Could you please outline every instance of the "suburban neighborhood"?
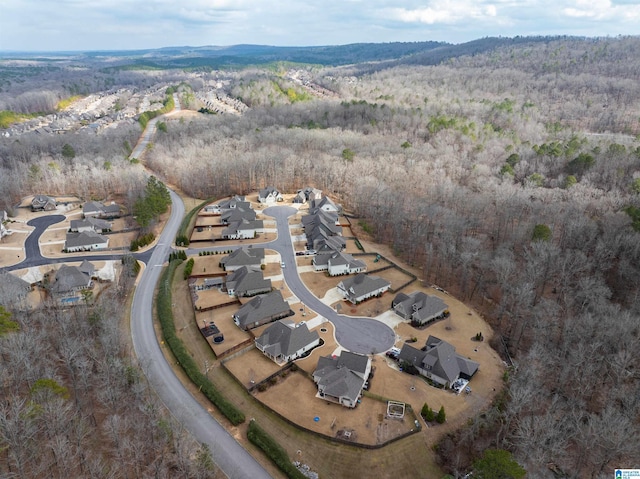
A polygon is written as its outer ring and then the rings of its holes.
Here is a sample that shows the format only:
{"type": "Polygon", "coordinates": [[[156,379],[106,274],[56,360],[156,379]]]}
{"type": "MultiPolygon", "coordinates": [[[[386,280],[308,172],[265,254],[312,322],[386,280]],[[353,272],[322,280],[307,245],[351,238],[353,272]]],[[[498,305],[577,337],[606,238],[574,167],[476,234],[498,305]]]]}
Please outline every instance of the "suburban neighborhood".
{"type": "MultiPolygon", "coordinates": [[[[424,401],[450,408],[449,421],[470,414],[478,394],[486,395],[499,381],[500,361],[489,349],[470,343],[471,334],[460,337],[456,330],[483,330],[483,323],[474,313],[455,313],[465,307],[438,289],[421,285],[415,275],[377,251],[366,251],[340,205],[312,186],[286,195],[273,186],[246,195],[237,195],[205,205],[196,216],[189,243],[193,265],[187,281],[192,320],[219,361],[259,401],[290,420],[324,436],[356,444],[380,445],[423,430],[425,425],[417,413],[424,401]],[[356,337],[343,336],[343,328],[359,328],[363,336],[372,326],[391,335],[381,348],[348,350],[343,344],[358,344],[356,337]],[[383,434],[374,434],[363,426],[364,416],[378,410],[383,434]],[[320,419],[307,425],[300,415],[303,404],[315,411],[316,419],[330,413],[333,420],[328,423],[320,419]],[[296,275],[315,300],[300,297],[289,275],[296,275]],[[295,395],[301,404],[283,409],[281,397],[295,395]],[[275,208],[289,208],[285,225],[274,215],[275,208]],[[389,412],[393,404],[403,410],[402,415],[389,412]],[[332,405],[342,406],[342,411],[324,411],[332,405]],[[389,403],[373,399],[379,396],[391,398],[389,403]],[[291,251],[281,249],[289,240],[291,251]],[[460,321],[474,324],[467,328],[460,321]]],[[[92,261],[90,255],[107,251],[126,251],[121,231],[128,231],[124,209],[114,202],[87,201],[38,195],[27,202],[31,214],[64,214],[66,220],[45,230],[40,241],[42,251],[55,255],[88,255],[85,260],[25,274],[5,273],[0,290],[25,298],[38,292],[64,307],[88,301],[118,277],[107,273],[104,261],[92,261]]],[[[8,229],[13,224],[3,211],[2,240],[19,236],[22,223],[8,229]]]]}
{"type": "Polygon", "coordinates": [[[325,408],[314,401],[343,406],[345,412],[337,415],[333,425],[314,421],[309,427],[324,435],[355,443],[378,444],[406,434],[419,432],[421,421],[415,413],[422,404],[404,404],[422,388],[427,395],[453,394],[460,403],[453,406],[452,399],[439,399],[451,410],[450,421],[456,417],[455,411],[475,397],[478,372],[486,370],[495,374],[487,384],[476,389],[481,392],[497,385],[499,368],[497,354],[480,370],[480,363],[490,348],[481,349],[468,338],[454,338],[451,319],[481,325],[472,313],[454,313],[464,307],[436,288],[422,287],[414,276],[379,253],[363,250],[340,206],[315,188],[309,187],[285,195],[275,188],[270,187],[248,195],[238,195],[204,206],[195,220],[190,244],[202,250],[194,259],[193,271],[189,280],[191,307],[201,333],[222,365],[261,402],[293,421],[300,421],[294,408],[282,409],[277,398],[293,394],[309,407],[319,411],[325,408]],[[325,302],[348,323],[363,315],[369,323],[386,324],[395,331],[395,340],[385,349],[366,353],[344,349],[336,340],[336,329],[332,322],[294,294],[287,275],[291,273],[298,275],[320,302],[325,302]],[[276,230],[271,207],[292,207],[286,230],[292,241],[295,271],[289,272],[283,253],[270,249],[276,230]],[[363,411],[384,406],[381,424],[390,431],[388,435],[368,438],[364,431],[345,425],[363,411]],[[234,220],[247,223],[260,222],[263,228],[231,240],[230,236],[216,233],[234,220]],[[404,420],[387,413],[388,404],[378,405],[367,396],[369,390],[382,393],[402,405],[404,420]],[[384,384],[404,383],[406,393],[395,387],[386,391],[384,384]],[[464,354],[457,351],[461,339],[467,345],[464,354]]]}

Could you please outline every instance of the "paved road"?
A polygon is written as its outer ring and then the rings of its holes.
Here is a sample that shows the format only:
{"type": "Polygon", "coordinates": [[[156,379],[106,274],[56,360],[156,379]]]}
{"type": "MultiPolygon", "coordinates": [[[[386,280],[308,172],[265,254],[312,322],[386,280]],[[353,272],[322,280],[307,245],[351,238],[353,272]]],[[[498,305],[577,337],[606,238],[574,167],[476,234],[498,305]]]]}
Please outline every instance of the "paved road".
{"type": "MultiPolygon", "coordinates": [[[[215,463],[231,478],[267,479],[271,477],[262,467],[191,395],[182,385],[165,359],[155,336],[152,313],[154,291],[162,270],[162,265],[167,258],[171,248],[171,244],[184,214],[184,206],[180,198],[171,190],[172,204],[171,216],[140,279],[133,302],[131,314],[131,332],[135,352],[150,383],[169,410],[188,431],[200,442],[205,443],[209,446],[215,463]]],[[[163,294],[163,285],[160,285],[159,294],[163,294]]]]}
{"type": "MultiPolygon", "coordinates": [[[[39,245],[40,238],[47,228],[65,220],[65,215],[50,215],[32,219],[27,224],[35,228],[29,235],[25,241],[25,247],[26,257],[20,263],[2,268],[3,270],[10,271],[52,264],[81,261],[85,260],[94,261],[109,261],[118,260],[129,251],[116,251],[99,254],[94,253],[77,255],[69,254],[54,258],[50,258],[42,256],[39,245]]],[[[154,248],[138,253],[133,253],[133,257],[147,264],[154,248]]]]}
{"type": "MultiPolygon", "coordinates": [[[[329,306],[325,304],[309,291],[300,278],[297,270],[295,252],[289,229],[288,218],[298,211],[294,208],[287,206],[272,206],[263,210],[264,214],[272,217],[276,220],[278,234],[275,240],[253,245],[275,250],[280,254],[285,265],[283,275],[289,289],[308,308],[323,316],[334,325],[336,339],[339,345],[350,351],[365,354],[377,353],[389,350],[394,344],[396,339],[394,331],[387,325],[372,318],[356,317],[340,315],[329,306]]],[[[241,245],[227,245],[218,247],[198,248],[191,248],[186,251],[190,255],[194,255],[203,250],[214,251],[225,251],[232,250],[242,247],[241,245]]]]}
{"type": "Polygon", "coordinates": [[[166,114],[154,118],[148,121],[147,125],[138,142],[129,157],[129,159],[135,158],[140,159],[156,131],[156,122],[163,120],[166,116],[170,116],[175,113],[181,111],[181,107],[177,93],[173,93],[174,103],[174,110],[166,114]]]}
{"type": "MultiPolygon", "coordinates": [[[[183,386],[166,360],[158,343],[153,326],[153,306],[154,292],[164,264],[170,252],[172,243],[184,214],[184,205],[180,197],[170,189],[172,204],[170,217],[155,247],[146,252],[133,255],[147,265],[142,274],[135,292],[131,312],[131,330],[133,346],[141,366],[150,384],[175,418],[200,442],[208,445],[215,463],[230,479],[271,479],[272,477],[191,395],[183,386]]],[[[48,226],[61,222],[66,218],[61,215],[51,215],[34,219],[27,224],[36,227],[25,243],[27,258],[20,263],[4,269],[13,270],[53,263],[79,261],[86,259],[98,261],[117,259],[123,254],[66,256],[59,258],[46,258],[41,255],[39,247],[39,238],[48,226]]],[[[154,128],[147,128],[132,157],[138,152],[142,152],[154,133],[154,128]]],[[[176,108],[179,109],[179,101],[174,94],[176,108]]],[[[152,120],[154,126],[160,117],[152,120]]],[[[158,293],[162,294],[162,286],[158,293]]]]}
{"type": "Polygon", "coordinates": [[[329,306],[325,304],[312,294],[302,282],[298,273],[296,265],[296,258],[287,219],[298,211],[294,208],[286,206],[274,206],[265,209],[264,213],[275,218],[277,222],[278,236],[275,240],[264,245],[279,252],[285,265],[283,272],[284,278],[291,292],[297,297],[308,307],[331,322],[335,328],[335,336],[337,341],[341,346],[350,351],[365,354],[377,353],[388,350],[395,344],[395,333],[389,326],[375,319],[340,315],[329,306]]]}

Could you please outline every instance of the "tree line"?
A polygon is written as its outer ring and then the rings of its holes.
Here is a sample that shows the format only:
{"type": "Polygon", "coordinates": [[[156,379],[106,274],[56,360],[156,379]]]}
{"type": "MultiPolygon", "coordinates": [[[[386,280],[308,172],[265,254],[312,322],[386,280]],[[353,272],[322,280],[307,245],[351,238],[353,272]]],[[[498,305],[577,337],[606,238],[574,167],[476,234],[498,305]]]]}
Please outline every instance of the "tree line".
{"type": "MultiPolygon", "coordinates": [[[[326,83],[344,96],[341,101],[321,101],[255,108],[240,118],[210,118],[170,126],[147,159],[149,165],[195,196],[204,197],[247,193],[270,183],[290,192],[309,184],[318,186],[372,226],[373,239],[390,245],[407,261],[421,269],[426,283],[435,282],[481,310],[497,332],[495,347],[501,351],[504,345],[518,367],[505,378],[505,390],[492,410],[443,443],[441,458],[452,472],[468,470],[486,448],[509,449],[530,474],[547,476],[549,463],[559,471],[576,471],[576,475],[604,474],[632,460],[638,444],[638,335],[640,248],[628,206],[638,207],[639,199],[634,180],[640,175],[639,143],[635,136],[599,131],[600,109],[580,110],[587,115],[577,124],[555,115],[560,109],[573,109],[573,89],[564,97],[557,97],[546,84],[531,82],[522,73],[497,70],[483,78],[488,61],[481,67],[402,67],[359,77],[356,81],[335,79],[326,83]],[[183,168],[173,167],[179,156],[183,168]]],[[[633,95],[636,87],[622,81],[612,87],[633,95]]],[[[627,110],[622,108],[612,125],[623,124],[627,110]]],[[[637,134],[636,122],[630,121],[625,128],[637,134]]]]}
{"type": "MultiPolygon", "coordinates": [[[[407,65],[352,67],[315,71],[313,81],[338,97],[294,102],[284,91],[298,86],[276,77],[273,72],[237,72],[224,74],[227,90],[250,101],[252,109],[241,117],[216,115],[182,122],[170,122],[146,158],[147,166],[194,197],[206,198],[248,193],[270,184],[290,193],[309,184],[320,188],[366,222],[374,239],[391,245],[396,253],[421,270],[426,283],[435,282],[481,310],[497,333],[494,348],[509,353],[517,366],[505,376],[505,388],[491,409],[439,445],[443,465],[453,473],[466,471],[483,457],[484,449],[508,450],[535,477],[574,472],[577,477],[607,475],[614,467],[631,466],[639,444],[638,400],[640,248],[636,228],[640,179],[638,85],[633,74],[638,65],[637,38],[601,40],[560,39],[521,46],[511,45],[431,66],[407,65]]],[[[132,141],[133,131],[117,130],[108,137],[66,137],[45,141],[33,136],[19,142],[1,140],[2,182],[12,198],[45,186],[56,191],[122,191],[133,205],[146,183],[138,168],[124,160],[123,141],[132,141]],[[75,159],[62,156],[63,144],[74,146],[75,159]],[[54,174],[54,162],[65,175],[54,174]],[[108,158],[113,168],[101,168],[108,158]]],[[[202,75],[202,88],[217,79],[213,73],[202,75]]]]}

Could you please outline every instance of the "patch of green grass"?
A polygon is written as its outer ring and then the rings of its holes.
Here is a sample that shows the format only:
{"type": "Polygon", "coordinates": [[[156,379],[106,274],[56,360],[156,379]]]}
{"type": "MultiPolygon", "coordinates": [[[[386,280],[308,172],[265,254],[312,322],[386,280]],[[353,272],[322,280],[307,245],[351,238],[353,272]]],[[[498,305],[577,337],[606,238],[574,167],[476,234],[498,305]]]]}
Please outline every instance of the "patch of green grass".
{"type": "Polygon", "coordinates": [[[7,128],[15,123],[22,122],[39,116],[39,113],[28,114],[24,114],[18,113],[8,110],[0,110],[0,128],[7,128]]]}
{"type": "Polygon", "coordinates": [[[60,100],[56,106],[56,110],[59,111],[64,110],[69,107],[72,103],[82,98],[84,98],[80,95],[75,95],[64,99],[60,100]]]}

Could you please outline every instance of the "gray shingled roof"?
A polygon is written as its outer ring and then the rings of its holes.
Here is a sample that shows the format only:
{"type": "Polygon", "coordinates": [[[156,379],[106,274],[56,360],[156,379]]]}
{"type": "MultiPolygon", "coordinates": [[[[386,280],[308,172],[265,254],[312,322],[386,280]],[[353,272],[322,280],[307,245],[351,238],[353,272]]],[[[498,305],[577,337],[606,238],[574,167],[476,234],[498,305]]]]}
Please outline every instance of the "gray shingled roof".
{"type": "Polygon", "coordinates": [[[112,224],[107,221],[101,219],[90,217],[85,218],[77,220],[71,220],[70,224],[70,228],[73,230],[89,226],[96,230],[107,230],[111,229],[112,224]]]}
{"type": "Polygon", "coordinates": [[[264,248],[239,248],[221,259],[220,262],[224,267],[239,266],[245,266],[260,265],[265,256],[265,252],[264,248]]]}
{"type": "Polygon", "coordinates": [[[45,195],[36,195],[32,200],[31,206],[35,209],[44,209],[49,205],[55,207],[57,203],[55,198],[45,195]]]}
{"type": "Polygon", "coordinates": [[[477,371],[479,364],[456,353],[454,347],[450,344],[434,336],[429,336],[424,351],[415,348],[405,343],[399,355],[399,360],[408,362],[418,368],[426,370],[450,383],[456,380],[462,372],[470,378],[477,371]]]}
{"type": "Polygon", "coordinates": [[[288,303],[283,298],[279,290],[267,294],[257,296],[242,306],[234,316],[237,320],[240,327],[244,329],[254,327],[255,323],[263,324],[271,319],[279,319],[278,316],[283,317],[291,311],[288,303]]]}
{"type": "Polygon", "coordinates": [[[111,215],[115,215],[120,213],[120,206],[114,203],[106,205],[100,202],[94,201],[88,201],[83,206],[83,214],[92,214],[96,213],[107,216],[111,215]]]}
{"type": "Polygon", "coordinates": [[[66,238],[65,244],[65,248],[82,247],[89,246],[95,244],[104,244],[108,243],[108,238],[101,235],[92,231],[87,231],[80,233],[67,233],[66,238]]]}
{"type": "Polygon", "coordinates": [[[332,371],[318,381],[318,385],[324,386],[324,395],[340,398],[345,397],[354,402],[358,399],[365,381],[347,368],[342,368],[332,371]]]}
{"type": "Polygon", "coordinates": [[[21,278],[7,272],[0,272],[0,301],[14,301],[15,299],[24,297],[31,288],[31,284],[25,281],[21,278]]]}
{"type": "Polygon", "coordinates": [[[252,209],[236,208],[234,209],[230,209],[222,213],[221,218],[221,222],[224,224],[228,224],[245,220],[248,221],[254,221],[256,218],[256,212],[252,209]]]}
{"type": "Polygon", "coordinates": [[[229,199],[221,201],[216,205],[221,209],[231,209],[241,207],[246,209],[250,209],[250,202],[247,202],[244,196],[236,195],[229,199]]]}
{"type": "Polygon", "coordinates": [[[81,265],[77,268],[82,272],[89,275],[89,277],[93,277],[95,272],[95,267],[92,263],[87,260],[85,260],[80,264],[81,265]]]}
{"type": "Polygon", "coordinates": [[[314,331],[309,331],[306,324],[302,324],[297,327],[288,325],[283,321],[277,321],[267,328],[256,341],[265,351],[274,357],[282,356],[288,357],[319,339],[318,333],[314,331]]]}
{"type": "Polygon", "coordinates": [[[332,236],[326,237],[322,236],[316,239],[308,238],[307,245],[309,249],[313,249],[319,252],[324,251],[338,251],[343,250],[346,246],[346,241],[343,237],[339,236],[332,236]]]}
{"type": "Polygon", "coordinates": [[[426,294],[420,291],[416,291],[408,295],[404,293],[398,293],[392,302],[393,308],[397,313],[407,319],[413,318],[420,320],[428,320],[442,313],[448,306],[442,299],[436,296],[426,294]]]}
{"type": "Polygon", "coordinates": [[[276,188],[272,186],[269,186],[265,188],[260,190],[259,191],[259,198],[265,198],[271,194],[272,195],[276,196],[280,193],[279,192],[276,188]]]}
{"type": "Polygon", "coordinates": [[[342,265],[349,265],[350,269],[362,268],[366,267],[366,264],[362,261],[356,259],[351,255],[347,253],[337,252],[329,259],[329,266],[342,265]]]}
{"type": "Polygon", "coordinates": [[[263,220],[250,221],[244,220],[231,223],[228,227],[223,230],[221,234],[224,236],[234,235],[241,231],[247,231],[261,229],[263,228],[263,220]]]}
{"type": "Polygon", "coordinates": [[[342,351],[339,357],[332,357],[324,356],[319,358],[317,367],[313,374],[319,386],[324,386],[324,394],[335,397],[347,397],[353,402],[357,401],[365,381],[370,358],[366,356],[346,351],[342,351]]]}
{"type": "Polygon", "coordinates": [[[310,203],[310,213],[313,214],[318,210],[324,207],[328,207],[337,211],[341,208],[333,202],[328,196],[324,196],[324,197],[318,200],[312,200],[310,203]]]}
{"type": "Polygon", "coordinates": [[[56,273],[55,276],[55,280],[50,290],[55,293],[65,293],[89,286],[92,278],[87,274],[83,272],[76,266],[62,265],[56,273]]]}
{"type": "Polygon", "coordinates": [[[226,281],[226,288],[229,290],[233,290],[238,297],[247,294],[256,294],[253,292],[258,291],[262,292],[271,290],[271,280],[267,279],[264,279],[262,271],[257,271],[249,270],[247,266],[242,266],[228,275],[226,281]]]}
{"type": "Polygon", "coordinates": [[[381,288],[390,286],[390,283],[382,278],[374,275],[367,275],[363,273],[360,273],[355,276],[345,279],[338,284],[338,288],[346,291],[347,296],[350,300],[359,298],[368,294],[381,288]]]}

